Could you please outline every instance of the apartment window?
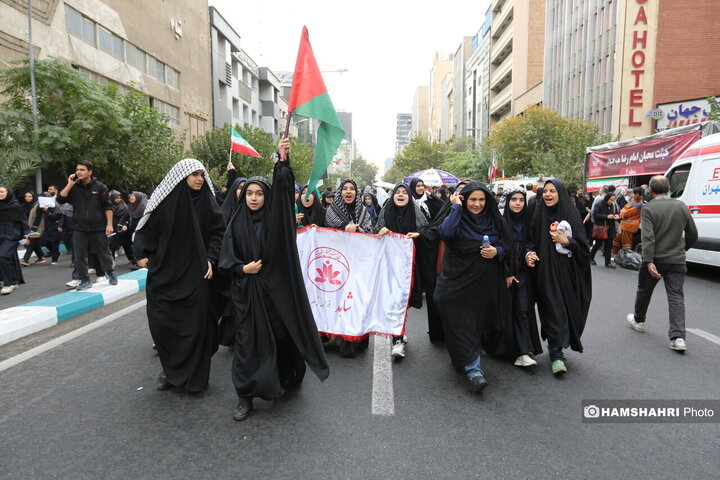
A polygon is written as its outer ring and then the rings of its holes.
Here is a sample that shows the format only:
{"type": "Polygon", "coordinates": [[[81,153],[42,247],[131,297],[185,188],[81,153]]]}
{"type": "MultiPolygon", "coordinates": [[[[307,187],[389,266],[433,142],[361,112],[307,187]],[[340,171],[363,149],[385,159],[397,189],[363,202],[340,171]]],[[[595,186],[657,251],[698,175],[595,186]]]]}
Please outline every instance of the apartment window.
{"type": "Polygon", "coordinates": [[[102,27],[98,27],[98,46],[100,50],[124,62],[123,40],[102,27]]]}
{"type": "Polygon", "coordinates": [[[71,8],[66,6],[66,26],[69,32],[79,38],[83,38],[82,25],[82,21],[83,19],[79,12],[71,8]]]}
{"type": "Polygon", "coordinates": [[[153,57],[149,55],[147,55],[148,72],[147,73],[156,79],[162,82],[165,82],[165,65],[161,62],[153,57]]]}
{"type": "Polygon", "coordinates": [[[171,67],[166,65],[166,83],[170,86],[179,89],[179,72],[171,67]]]}
{"type": "Polygon", "coordinates": [[[179,113],[179,108],[155,98],[151,98],[151,105],[157,109],[162,113],[166,114],[169,117],[169,121],[176,124],[180,124],[179,113]]]}
{"type": "Polygon", "coordinates": [[[126,43],[126,60],[128,64],[143,72],[147,72],[146,59],[146,53],[129,43],[126,43]]]}

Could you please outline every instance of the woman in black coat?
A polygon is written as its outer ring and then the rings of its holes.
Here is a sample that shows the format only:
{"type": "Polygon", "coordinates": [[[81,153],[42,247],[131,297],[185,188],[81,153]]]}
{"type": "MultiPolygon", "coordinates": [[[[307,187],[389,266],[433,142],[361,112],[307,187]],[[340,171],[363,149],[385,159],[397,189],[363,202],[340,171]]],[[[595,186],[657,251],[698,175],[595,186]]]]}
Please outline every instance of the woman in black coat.
{"type": "Polygon", "coordinates": [[[464,372],[472,390],[478,392],[487,386],[480,360],[483,336],[500,330],[508,324],[510,312],[508,291],[505,274],[508,269],[506,261],[512,250],[512,242],[507,226],[500,215],[494,195],[481,182],[470,182],[462,190],[453,193],[450,212],[438,229],[446,247],[442,271],[438,277],[434,298],[442,317],[445,338],[453,366],[458,370],[464,372]]]}
{"type": "Polygon", "coordinates": [[[4,295],[12,293],[24,281],[17,253],[19,241],[28,246],[29,242],[27,236],[30,232],[30,228],[26,220],[25,214],[21,205],[15,197],[13,190],[9,186],[0,185],[0,279],[3,284],[0,293],[4,295]]]}
{"type": "MultiPolygon", "coordinates": [[[[231,274],[231,299],[235,330],[234,356],[232,368],[232,379],[239,401],[232,417],[239,422],[247,418],[253,407],[253,398],[274,399],[280,397],[286,389],[299,384],[304,378],[307,364],[321,381],[328,377],[329,369],[305,289],[297,249],[292,204],[294,192],[294,181],[289,159],[275,164],[272,189],[263,178],[253,177],[246,182],[240,195],[238,207],[230,220],[224,236],[219,266],[231,274]]],[[[285,138],[281,143],[281,149],[290,145],[285,138]]]]}
{"type": "Polygon", "coordinates": [[[596,205],[593,211],[594,222],[596,226],[601,226],[606,227],[607,234],[605,239],[596,239],[594,244],[590,253],[591,264],[596,265],[594,258],[596,253],[602,244],[604,257],[605,267],[610,268],[617,268],[611,262],[611,254],[612,242],[616,235],[615,222],[621,218],[617,213],[616,208],[616,196],[613,194],[606,194],[604,199],[596,205]]]}
{"type": "Polygon", "coordinates": [[[548,349],[552,363],[552,372],[558,376],[567,372],[563,349],[568,347],[582,353],[583,347],[580,338],[583,333],[592,296],[592,284],[590,268],[590,255],[584,228],[577,209],[572,204],[563,183],[554,179],[544,183],[543,192],[532,219],[525,258],[526,264],[536,273],[536,299],[540,317],[542,338],[547,339],[548,349]],[[565,221],[570,227],[570,235],[557,230],[558,223],[565,221]]]}
{"type": "Polygon", "coordinates": [[[173,387],[183,387],[189,392],[200,392],[207,389],[212,355],[217,351],[216,331],[219,314],[211,298],[211,282],[217,265],[225,227],[221,212],[215,200],[211,181],[205,167],[196,159],[185,159],[175,165],[152,194],[135,232],[134,250],[140,266],[148,268],[146,291],[149,326],[163,369],[158,379],[157,390],[166,390],[173,387]]]}

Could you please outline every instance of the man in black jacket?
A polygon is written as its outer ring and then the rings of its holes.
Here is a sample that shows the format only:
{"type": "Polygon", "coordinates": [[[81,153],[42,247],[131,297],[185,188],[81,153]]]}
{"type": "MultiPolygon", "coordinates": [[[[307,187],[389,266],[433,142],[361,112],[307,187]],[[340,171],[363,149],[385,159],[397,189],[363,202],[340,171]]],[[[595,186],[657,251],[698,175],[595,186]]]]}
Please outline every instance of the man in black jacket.
{"type": "Polygon", "coordinates": [[[112,204],[109,198],[108,188],[93,177],[93,166],[91,162],[83,160],[76,164],[76,173],[68,178],[68,183],[65,187],[57,196],[57,203],[69,203],[73,205],[73,215],[74,225],[73,244],[75,256],[75,265],[81,282],[75,289],[79,291],[86,290],[92,286],[88,273],[88,246],[92,247],[105,271],[111,285],[118,285],[117,277],[113,272],[113,261],[108,248],[108,236],[114,232],[112,221],[112,204]]]}

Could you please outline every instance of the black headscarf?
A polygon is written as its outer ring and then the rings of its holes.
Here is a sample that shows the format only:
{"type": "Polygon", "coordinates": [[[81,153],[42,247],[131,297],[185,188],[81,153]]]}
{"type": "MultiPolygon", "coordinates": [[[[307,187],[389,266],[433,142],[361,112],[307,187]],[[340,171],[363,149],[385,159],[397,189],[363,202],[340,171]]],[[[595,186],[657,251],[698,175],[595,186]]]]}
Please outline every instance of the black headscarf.
{"type": "Polygon", "coordinates": [[[142,217],[144,213],[145,207],[147,203],[148,199],[147,195],[141,192],[137,191],[132,191],[131,194],[135,196],[135,203],[129,202],[127,206],[128,212],[133,219],[138,219],[142,217]]]}
{"type": "Polygon", "coordinates": [[[550,179],[544,185],[550,183],[556,188],[558,195],[558,203],[549,208],[539,192],[536,210],[531,222],[528,249],[536,252],[540,260],[536,265],[538,290],[538,308],[543,326],[543,337],[547,338],[551,347],[565,347],[569,345],[573,350],[583,351],[580,337],[584,329],[592,295],[592,283],[590,267],[590,258],[586,232],[578,211],[570,201],[566,188],[560,180],[550,179]],[[549,232],[551,223],[565,220],[570,224],[572,231],[571,257],[557,252],[549,232]]]}
{"type": "Polygon", "coordinates": [[[324,209],[326,209],[330,206],[327,204],[326,199],[331,196],[335,196],[336,195],[332,192],[327,190],[321,193],[321,204],[324,209]]]}
{"type": "Polygon", "coordinates": [[[517,189],[512,189],[504,192],[505,202],[505,208],[503,213],[503,217],[510,229],[514,242],[524,242],[524,237],[529,231],[530,219],[530,215],[528,215],[527,194],[525,188],[519,188],[517,189]],[[523,196],[524,202],[523,209],[518,213],[512,212],[509,206],[510,201],[512,197],[519,194],[523,196]]]}
{"type": "Polygon", "coordinates": [[[373,195],[369,193],[362,194],[362,203],[368,212],[372,220],[375,221],[377,220],[379,209],[376,209],[375,203],[378,203],[373,197],[373,195]],[[371,199],[371,205],[367,205],[365,202],[366,197],[371,199]]]}
{"type": "Polygon", "coordinates": [[[494,195],[485,185],[480,182],[471,182],[464,187],[460,193],[463,198],[462,203],[462,217],[459,228],[459,232],[463,237],[481,240],[483,235],[491,236],[494,234],[504,242],[509,239],[509,233],[501,216],[497,206],[497,201],[494,195]],[[473,214],[467,208],[467,201],[472,193],[478,190],[482,191],[485,195],[485,206],[479,214],[473,214]]]}
{"type": "Polygon", "coordinates": [[[38,203],[37,196],[34,192],[30,191],[23,193],[23,198],[21,204],[23,210],[25,214],[26,219],[29,218],[30,212],[38,203]],[[31,194],[33,198],[31,202],[26,202],[24,197],[27,193],[31,194]]]}
{"type": "Polygon", "coordinates": [[[304,193],[309,186],[304,186],[301,191],[301,195],[295,203],[296,204],[298,213],[304,214],[301,223],[305,226],[313,224],[319,226],[324,226],[325,215],[325,211],[321,204],[321,201],[317,194],[316,190],[310,191],[310,197],[313,198],[313,202],[310,207],[305,207],[302,200],[306,197],[304,193]]]}
{"type": "Polygon", "coordinates": [[[127,204],[122,200],[121,193],[116,190],[111,190],[109,193],[110,199],[112,203],[112,207],[113,215],[117,217],[122,217],[128,214],[129,210],[127,204]],[[115,202],[116,198],[121,198],[120,203],[116,204],[115,202]]]}
{"type": "Polygon", "coordinates": [[[226,222],[229,222],[230,218],[235,210],[238,204],[238,197],[237,190],[241,182],[247,182],[247,178],[243,177],[240,177],[235,179],[230,188],[227,190],[226,195],[221,207],[221,211],[226,222]]]}
{"type": "Polygon", "coordinates": [[[440,200],[444,201],[448,199],[448,194],[446,189],[442,187],[439,187],[437,191],[440,195],[440,200]]]}
{"type": "MultiPolygon", "coordinates": [[[[267,238],[264,223],[269,209],[268,204],[270,200],[270,187],[263,179],[253,178],[247,180],[241,191],[239,198],[236,198],[237,208],[228,222],[227,230],[223,240],[222,254],[223,258],[220,265],[223,268],[229,264],[245,264],[262,259],[267,238]],[[247,207],[246,194],[249,186],[254,184],[260,186],[265,196],[265,202],[262,208],[256,211],[252,211],[247,207]],[[228,242],[232,242],[232,248],[228,242]]],[[[223,206],[230,202],[232,197],[226,199],[223,206]]]]}
{"type": "Polygon", "coordinates": [[[394,187],[391,193],[390,199],[385,204],[378,217],[378,222],[375,228],[376,232],[384,227],[388,228],[391,232],[406,234],[410,232],[419,232],[428,226],[426,218],[421,212],[419,207],[412,199],[408,185],[401,183],[394,187]],[[404,188],[408,193],[408,203],[402,207],[395,204],[395,194],[400,188],[404,188]]]}
{"type": "Polygon", "coordinates": [[[416,200],[420,199],[424,194],[425,193],[421,194],[416,193],[416,187],[419,182],[422,182],[422,179],[418,178],[415,178],[410,182],[409,187],[411,196],[416,200]]]}
{"type": "Polygon", "coordinates": [[[15,196],[13,190],[9,187],[4,185],[0,185],[0,188],[5,188],[7,191],[7,195],[5,199],[0,201],[0,222],[14,222],[26,220],[26,216],[20,203],[15,196]]]}

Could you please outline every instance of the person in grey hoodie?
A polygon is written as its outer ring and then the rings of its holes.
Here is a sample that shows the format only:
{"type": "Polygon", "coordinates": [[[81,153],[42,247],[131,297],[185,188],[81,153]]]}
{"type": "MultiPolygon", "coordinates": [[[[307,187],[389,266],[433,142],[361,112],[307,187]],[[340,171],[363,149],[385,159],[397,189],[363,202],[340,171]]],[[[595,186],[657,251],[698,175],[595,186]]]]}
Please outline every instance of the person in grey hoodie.
{"type": "Polygon", "coordinates": [[[653,176],[649,184],[650,192],[653,198],[642,210],[641,223],[642,256],[644,265],[640,268],[634,311],[626,316],[626,321],[635,331],[644,332],[646,315],[653,291],[659,280],[663,279],[668,298],[669,310],[669,328],[670,348],[679,352],[686,351],[685,311],[683,285],[687,270],[685,252],[692,247],[697,240],[698,234],[693,218],[689,213],[688,208],[682,201],[670,198],[669,194],[670,184],[665,176],[653,176]]]}

